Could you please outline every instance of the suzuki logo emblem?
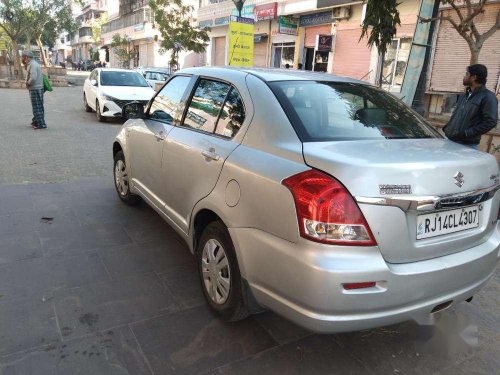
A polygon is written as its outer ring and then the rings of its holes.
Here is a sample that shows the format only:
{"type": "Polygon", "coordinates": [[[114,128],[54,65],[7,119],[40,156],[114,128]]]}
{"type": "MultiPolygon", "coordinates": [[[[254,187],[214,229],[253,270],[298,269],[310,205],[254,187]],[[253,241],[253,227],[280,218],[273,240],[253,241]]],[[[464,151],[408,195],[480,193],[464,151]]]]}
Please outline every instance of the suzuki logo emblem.
{"type": "Polygon", "coordinates": [[[464,176],[459,170],[454,176],[455,181],[456,179],[455,185],[459,186],[457,187],[462,187],[464,183],[464,176]]]}

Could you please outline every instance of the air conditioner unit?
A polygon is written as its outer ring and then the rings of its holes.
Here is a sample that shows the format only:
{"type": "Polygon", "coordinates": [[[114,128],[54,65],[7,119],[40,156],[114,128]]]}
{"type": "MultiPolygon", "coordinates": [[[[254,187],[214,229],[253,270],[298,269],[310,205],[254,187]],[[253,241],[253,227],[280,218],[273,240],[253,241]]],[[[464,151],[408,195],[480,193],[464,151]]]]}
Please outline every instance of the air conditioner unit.
{"type": "Polygon", "coordinates": [[[351,17],[351,7],[339,7],[333,9],[333,18],[336,19],[347,19],[351,17]]]}

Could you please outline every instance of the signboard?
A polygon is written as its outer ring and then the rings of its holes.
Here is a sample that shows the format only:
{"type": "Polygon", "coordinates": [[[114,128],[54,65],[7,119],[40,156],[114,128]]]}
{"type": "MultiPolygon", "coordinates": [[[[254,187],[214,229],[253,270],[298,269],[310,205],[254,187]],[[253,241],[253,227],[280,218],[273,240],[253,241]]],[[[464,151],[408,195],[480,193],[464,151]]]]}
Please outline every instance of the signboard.
{"type": "Polygon", "coordinates": [[[317,8],[323,8],[337,6],[343,5],[351,3],[353,3],[356,1],[348,0],[317,0],[317,8]]]}
{"type": "Polygon", "coordinates": [[[229,25],[228,56],[228,66],[245,67],[253,67],[254,47],[254,19],[232,16],[229,25]]]}
{"type": "Polygon", "coordinates": [[[316,36],[316,49],[317,51],[326,52],[331,52],[332,49],[333,37],[332,35],[328,35],[320,34],[316,36]]]}
{"type": "Polygon", "coordinates": [[[214,26],[218,26],[225,25],[229,24],[229,17],[219,17],[221,18],[216,18],[214,21],[214,26]]]}
{"type": "Polygon", "coordinates": [[[199,21],[198,27],[201,29],[212,26],[213,25],[213,21],[214,20],[211,19],[207,20],[199,21]]]}
{"type": "Polygon", "coordinates": [[[277,3],[275,2],[276,3],[272,3],[261,5],[255,6],[255,17],[257,21],[266,20],[271,20],[276,18],[277,16],[277,3]]]}
{"type": "Polygon", "coordinates": [[[135,24],[134,27],[134,31],[140,31],[144,30],[144,23],[138,23],[140,24],[135,24]]]}
{"type": "MultiPolygon", "coordinates": [[[[248,18],[254,20],[255,20],[255,12],[254,14],[255,5],[253,4],[251,5],[246,5],[242,7],[241,16],[243,18],[248,18]]],[[[238,16],[238,11],[237,9],[233,9],[231,13],[232,16],[238,16]]]]}
{"type": "Polygon", "coordinates": [[[278,33],[281,34],[293,35],[297,35],[297,21],[295,18],[288,16],[280,16],[278,19],[278,33]]]}
{"type": "Polygon", "coordinates": [[[300,16],[299,26],[301,27],[314,26],[324,24],[333,23],[334,21],[333,14],[332,10],[327,12],[323,12],[305,15],[300,16]]]}
{"type": "Polygon", "coordinates": [[[0,32],[0,51],[3,50],[7,50],[7,35],[1,31],[0,32]]]}

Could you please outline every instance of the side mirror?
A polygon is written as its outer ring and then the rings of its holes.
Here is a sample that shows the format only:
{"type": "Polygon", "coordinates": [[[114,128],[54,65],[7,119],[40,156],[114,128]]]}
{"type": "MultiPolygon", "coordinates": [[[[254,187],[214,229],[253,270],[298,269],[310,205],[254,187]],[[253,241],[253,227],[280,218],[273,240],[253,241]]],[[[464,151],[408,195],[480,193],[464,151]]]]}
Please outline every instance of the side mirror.
{"type": "Polygon", "coordinates": [[[138,119],[143,118],[145,117],[144,112],[144,105],[139,102],[131,102],[123,106],[122,111],[122,117],[128,120],[129,119],[138,119]]]}
{"type": "Polygon", "coordinates": [[[90,84],[93,86],[97,86],[97,80],[93,79],[91,81],[90,79],[90,84]]]}

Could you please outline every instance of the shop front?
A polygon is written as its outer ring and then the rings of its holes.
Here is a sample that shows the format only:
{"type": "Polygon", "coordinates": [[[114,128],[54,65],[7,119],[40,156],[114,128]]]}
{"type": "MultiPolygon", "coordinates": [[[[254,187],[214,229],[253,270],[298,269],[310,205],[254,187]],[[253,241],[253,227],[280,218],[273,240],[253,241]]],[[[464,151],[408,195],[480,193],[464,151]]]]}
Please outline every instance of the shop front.
{"type": "Polygon", "coordinates": [[[288,66],[289,68],[294,66],[294,61],[296,38],[298,27],[298,21],[296,18],[288,16],[279,16],[272,26],[272,51],[271,66],[275,68],[285,68],[288,66]]]}
{"type": "Polygon", "coordinates": [[[332,34],[332,26],[334,20],[332,11],[309,14],[300,16],[299,22],[299,26],[304,29],[304,49],[303,53],[304,69],[313,71],[325,72],[327,71],[329,59],[330,59],[331,45],[333,39],[332,34]],[[331,44],[328,46],[328,41],[331,44]]]}

